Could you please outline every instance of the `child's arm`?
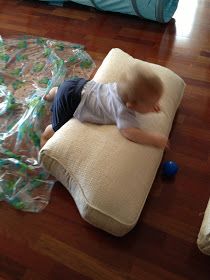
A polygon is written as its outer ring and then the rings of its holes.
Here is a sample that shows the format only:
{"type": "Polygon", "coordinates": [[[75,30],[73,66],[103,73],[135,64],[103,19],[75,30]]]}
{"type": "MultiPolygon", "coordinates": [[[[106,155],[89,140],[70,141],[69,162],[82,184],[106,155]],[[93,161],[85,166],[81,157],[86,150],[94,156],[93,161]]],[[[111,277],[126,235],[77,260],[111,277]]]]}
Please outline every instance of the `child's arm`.
{"type": "Polygon", "coordinates": [[[130,128],[120,129],[121,134],[126,138],[136,143],[141,144],[155,146],[155,147],[163,149],[169,146],[167,137],[164,136],[159,134],[151,133],[143,131],[141,129],[133,127],[130,128]]]}

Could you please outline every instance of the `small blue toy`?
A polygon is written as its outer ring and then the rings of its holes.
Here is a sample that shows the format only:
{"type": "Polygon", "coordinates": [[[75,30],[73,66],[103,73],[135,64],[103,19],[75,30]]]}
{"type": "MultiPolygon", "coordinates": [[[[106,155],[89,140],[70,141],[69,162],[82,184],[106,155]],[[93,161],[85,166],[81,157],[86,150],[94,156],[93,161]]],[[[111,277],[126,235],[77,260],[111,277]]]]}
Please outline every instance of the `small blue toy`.
{"type": "Polygon", "coordinates": [[[179,168],[176,162],[172,161],[167,161],[163,163],[162,170],[162,175],[168,178],[170,178],[174,177],[177,173],[179,169],[179,168]]]}

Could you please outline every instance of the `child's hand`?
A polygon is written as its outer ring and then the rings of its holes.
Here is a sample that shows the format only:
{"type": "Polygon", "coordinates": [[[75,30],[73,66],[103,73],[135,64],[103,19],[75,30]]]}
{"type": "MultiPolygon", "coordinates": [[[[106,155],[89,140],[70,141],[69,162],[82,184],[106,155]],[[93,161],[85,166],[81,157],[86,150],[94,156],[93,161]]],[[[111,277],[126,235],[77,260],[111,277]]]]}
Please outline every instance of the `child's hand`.
{"type": "Polygon", "coordinates": [[[151,133],[143,131],[141,129],[133,127],[130,128],[120,129],[121,134],[126,138],[136,143],[140,144],[153,146],[162,149],[169,148],[169,142],[167,137],[158,133],[151,133]]]}
{"type": "Polygon", "coordinates": [[[160,135],[157,135],[156,143],[155,146],[159,148],[163,149],[167,148],[168,149],[170,148],[170,144],[168,138],[164,136],[160,135]]]}

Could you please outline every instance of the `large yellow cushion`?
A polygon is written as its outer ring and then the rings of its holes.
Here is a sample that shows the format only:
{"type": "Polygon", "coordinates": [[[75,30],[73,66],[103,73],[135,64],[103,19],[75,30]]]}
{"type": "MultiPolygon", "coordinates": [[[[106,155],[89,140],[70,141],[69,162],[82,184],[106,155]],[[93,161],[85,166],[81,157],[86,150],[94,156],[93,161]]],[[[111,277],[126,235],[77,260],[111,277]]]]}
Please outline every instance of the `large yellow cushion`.
{"type": "MultiPolygon", "coordinates": [[[[115,125],[99,125],[84,123],[80,123],[77,119],[72,119],[60,129],[53,136],[42,149],[40,153],[40,158],[45,168],[61,182],[70,192],[82,217],[89,223],[110,233],[117,236],[123,236],[133,228],[137,222],[154,179],[164,151],[156,148],[134,143],[124,138],[119,132],[115,125]]],[[[182,97],[185,85],[182,79],[173,72],[166,68],[153,64],[148,63],[160,77],[164,84],[164,93],[161,99],[161,112],[138,116],[142,127],[148,130],[169,134],[175,113],[182,97]]],[[[109,82],[118,81],[121,73],[128,68],[131,63],[138,61],[139,65],[146,62],[136,60],[120,49],[112,49],[106,57],[95,75],[94,80],[101,82],[109,82]]]]}

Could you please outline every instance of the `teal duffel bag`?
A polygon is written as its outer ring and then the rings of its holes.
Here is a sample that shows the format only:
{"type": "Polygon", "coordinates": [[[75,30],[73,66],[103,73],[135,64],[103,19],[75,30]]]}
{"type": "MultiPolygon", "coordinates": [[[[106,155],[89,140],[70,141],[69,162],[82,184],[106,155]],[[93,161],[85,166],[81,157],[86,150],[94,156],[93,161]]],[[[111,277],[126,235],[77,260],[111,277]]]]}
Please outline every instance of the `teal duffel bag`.
{"type": "MultiPolygon", "coordinates": [[[[136,15],[143,18],[160,22],[165,23],[169,21],[172,17],[176,10],[179,0],[73,0],[73,2],[94,7],[100,10],[116,12],[124,13],[125,14],[136,15]]],[[[66,2],[69,0],[60,0],[62,1],[56,0],[54,1],[50,0],[51,3],[55,2],[60,3],[66,2]]]]}

